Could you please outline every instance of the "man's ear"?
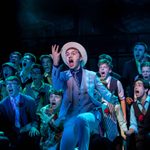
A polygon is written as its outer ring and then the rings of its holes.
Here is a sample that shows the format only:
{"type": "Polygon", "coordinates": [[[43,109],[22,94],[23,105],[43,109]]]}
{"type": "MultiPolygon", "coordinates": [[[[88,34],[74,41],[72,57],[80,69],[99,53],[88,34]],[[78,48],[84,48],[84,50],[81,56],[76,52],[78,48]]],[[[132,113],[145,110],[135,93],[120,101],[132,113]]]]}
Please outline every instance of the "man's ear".
{"type": "Polygon", "coordinates": [[[112,71],[112,69],[109,69],[109,73],[113,72],[112,71]]]}

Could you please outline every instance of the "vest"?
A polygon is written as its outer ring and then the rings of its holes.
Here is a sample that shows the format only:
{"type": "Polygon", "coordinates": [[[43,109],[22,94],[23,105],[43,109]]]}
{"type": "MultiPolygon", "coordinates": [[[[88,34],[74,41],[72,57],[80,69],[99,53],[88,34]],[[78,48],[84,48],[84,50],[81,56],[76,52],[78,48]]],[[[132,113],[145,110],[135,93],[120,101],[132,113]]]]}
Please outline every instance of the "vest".
{"type": "Polygon", "coordinates": [[[137,121],[138,126],[139,134],[145,134],[149,132],[150,132],[150,104],[147,111],[145,115],[141,112],[136,101],[135,103],[134,101],[133,106],[135,112],[135,116],[137,121]],[[143,120],[139,120],[140,116],[141,114],[143,116],[143,120]]]}
{"type": "Polygon", "coordinates": [[[118,92],[117,79],[113,77],[112,76],[110,83],[110,89],[109,89],[112,94],[113,92],[116,96],[118,92]]]}
{"type": "MultiPolygon", "coordinates": [[[[93,110],[94,106],[94,105],[91,101],[87,91],[86,86],[85,88],[81,90],[81,88],[80,90],[81,84],[80,87],[78,87],[76,82],[73,77],[72,82],[73,82],[72,85],[72,103],[68,113],[72,116],[72,115],[76,115],[80,113],[88,112],[92,110],[93,110]]],[[[82,82],[81,83],[82,85],[82,82]]]]}

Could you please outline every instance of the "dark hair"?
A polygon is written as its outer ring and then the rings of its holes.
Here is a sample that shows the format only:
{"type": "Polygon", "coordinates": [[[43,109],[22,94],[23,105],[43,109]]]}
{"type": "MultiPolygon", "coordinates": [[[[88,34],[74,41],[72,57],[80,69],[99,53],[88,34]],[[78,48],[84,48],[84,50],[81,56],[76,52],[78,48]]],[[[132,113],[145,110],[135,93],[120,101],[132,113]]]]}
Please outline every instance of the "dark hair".
{"type": "Polygon", "coordinates": [[[137,81],[141,81],[143,84],[145,89],[149,89],[150,87],[149,82],[146,80],[142,78],[137,78],[134,82],[134,86],[137,81]]]}
{"type": "Polygon", "coordinates": [[[112,57],[110,55],[106,54],[103,54],[99,55],[99,60],[102,59],[107,59],[107,60],[112,62],[112,57]]]}
{"type": "Polygon", "coordinates": [[[41,62],[43,58],[49,58],[52,63],[52,59],[50,55],[48,55],[44,54],[46,55],[41,55],[39,59],[41,62]]]}
{"type": "Polygon", "coordinates": [[[10,76],[6,78],[5,81],[5,82],[8,81],[15,81],[19,84],[21,84],[21,83],[20,79],[16,76],[10,76]]]}
{"type": "Polygon", "coordinates": [[[2,68],[6,67],[4,66],[9,66],[11,68],[16,72],[17,70],[16,65],[14,63],[10,62],[7,62],[2,64],[2,68]]]}
{"type": "Polygon", "coordinates": [[[18,51],[14,51],[10,53],[10,58],[11,56],[11,55],[15,54],[19,56],[20,60],[22,58],[22,54],[18,51]]]}
{"type": "Polygon", "coordinates": [[[106,63],[112,70],[113,66],[112,62],[107,59],[100,59],[98,62],[98,67],[102,64],[106,63]]]}
{"type": "Polygon", "coordinates": [[[33,64],[31,69],[31,73],[33,69],[36,68],[40,69],[42,75],[43,73],[44,75],[44,70],[42,66],[39,64],[33,64]]]}
{"type": "Polygon", "coordinates": [[[140,45],[144,46],[145,50],[146,53],[148,51],[148,47],[146,43],[142,42],[136,42],[135,44],[134,42],[133,48],[133,50],[136,45],[140,45]]]}
{"type": "Polygon", "coordinates": [[[63,94],[63,90],[59,89],[61,90],[56,90],[52,88],[52,89],[49,90],[50,95],[51,94],[54,94],[62,96],[63,94]]]}
{"type": "Polygon", "coordinates": [[[150,62],[146,61],[141,64],[141,68],[146,66],[149,67],[150,67],[150,62]]]}
{"type": "Polygon", "coordinates": [[[33,63],[34,62],[35,64],[36,60],[36,56],[34,54],[30,53],[25,53],[24,56],[30,56],[33,63]]]}

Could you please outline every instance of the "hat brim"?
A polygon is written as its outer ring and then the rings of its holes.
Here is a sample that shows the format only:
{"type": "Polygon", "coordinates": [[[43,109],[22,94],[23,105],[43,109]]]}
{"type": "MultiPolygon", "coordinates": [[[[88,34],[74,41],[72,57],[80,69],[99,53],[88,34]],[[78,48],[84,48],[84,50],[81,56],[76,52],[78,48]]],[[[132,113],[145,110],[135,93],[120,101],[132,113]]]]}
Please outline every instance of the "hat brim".
{"type": "Polygon", "coordinates": [[[63,46],[61,50],[61,55],[64,62],[67,66],[68,66],[66,58],[66,55],[65,54],[68,49],[73,48],[77,49],[80,53],[82,57],[81,66],[84,67],[87,62],[87,53],[84,47],[80,44],[76,42],[69,42],[64,45],[63,46]]]}

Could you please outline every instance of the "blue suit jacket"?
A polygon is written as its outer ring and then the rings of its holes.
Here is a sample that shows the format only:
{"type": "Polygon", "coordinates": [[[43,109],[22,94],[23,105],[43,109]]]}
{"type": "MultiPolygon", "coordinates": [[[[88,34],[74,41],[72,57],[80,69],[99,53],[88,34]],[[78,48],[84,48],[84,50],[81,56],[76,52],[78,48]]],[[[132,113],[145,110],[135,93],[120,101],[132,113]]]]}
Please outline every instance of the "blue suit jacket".
{"type": "MultiPolygon", "coordinates": [[[[18,130],[15,126],[15,113],[12,106],[9,95],[8,97],[4,98],[0,103],[0,130],[5,132],[5,133],[9,138],[9,136],[17,134],[18,130]]],[[[19,105],[20,117],[21,122],[20,120],[21,128],[29,123],[31,123],[31,125],[37,127],[36,116],[36,108],[34,99],[29,96],[22,94],[20,94],[20,101],[18,105],[19,105]]]]}
{"type": "Polygon", "coordinates": [[[126,62],[125,63],[123,69],[122,80],[124,88],[126,92],[127,96],[133,97],[133,84],[136,76],[139,74],[137,68],[136,64],[135,59],[132,59],[126,62]],[[127,89],[128,85],[130,88],[131,89],[127,89]]]}

